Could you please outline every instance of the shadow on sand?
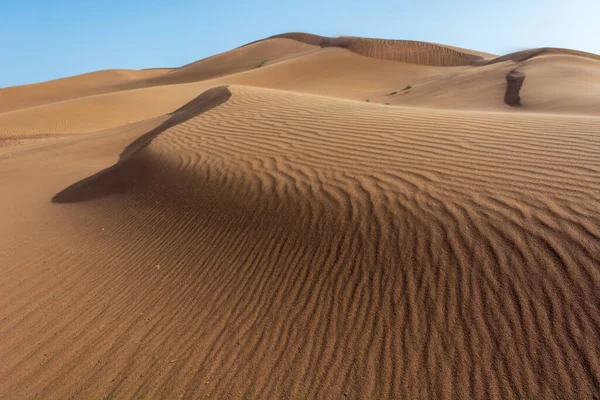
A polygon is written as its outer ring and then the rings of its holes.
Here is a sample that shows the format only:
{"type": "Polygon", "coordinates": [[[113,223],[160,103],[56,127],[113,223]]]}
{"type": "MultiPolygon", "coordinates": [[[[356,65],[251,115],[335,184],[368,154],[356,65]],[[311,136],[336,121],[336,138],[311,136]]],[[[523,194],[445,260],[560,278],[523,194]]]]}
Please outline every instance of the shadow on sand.
{"type": "Polygon", "coordinates": [[[171,114],[169,118],[156,128],[143,135],[128,145],[120,155],[118,161],[114,165],[71,185],[54,196],[51,202],[58,203],[72,203],[90,200],[125,191],[133,183],[131,178],[143,174],[143,164],[131,162],[132,156],[150,144],[154,138],[168,129],[200,115],[224,103],[232,96],[227,86],[220,86],[208,90],[171,114]]]}

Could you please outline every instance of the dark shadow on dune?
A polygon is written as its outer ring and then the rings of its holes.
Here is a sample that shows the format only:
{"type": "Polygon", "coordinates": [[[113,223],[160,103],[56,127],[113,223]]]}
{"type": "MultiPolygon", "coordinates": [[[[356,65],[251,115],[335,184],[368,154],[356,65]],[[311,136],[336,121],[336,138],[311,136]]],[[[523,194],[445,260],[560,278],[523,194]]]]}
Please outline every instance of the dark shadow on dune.
{"type": "Polygon", "coordinates": [[[182,107],[170,114],[170,118],[165,121],[159,126],[143,135],[127,146],[120,155],[117,163],[64,189],[53,197],[52,202],[57,203],[70,203],[90,200],[125,191],[131,185],[132,179],[139,175],[143,174],[143,165],[131,161],[134,155],[152,142],[154,138],[168,129],[200,115],[224,103],[232,96],[227,86],[220,86],[206,91],[182,107]]]}

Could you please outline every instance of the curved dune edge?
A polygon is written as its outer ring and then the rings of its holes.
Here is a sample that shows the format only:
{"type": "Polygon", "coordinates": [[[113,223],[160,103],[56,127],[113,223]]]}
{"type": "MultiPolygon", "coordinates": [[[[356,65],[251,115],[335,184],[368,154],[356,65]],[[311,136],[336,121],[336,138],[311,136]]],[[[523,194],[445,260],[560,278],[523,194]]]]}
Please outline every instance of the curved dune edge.
{"type": "Polygon", "coordinates": [[[250,44],[223,52],[194,62],[172,70],[165,74],[146,80],[149,85],[179,84],[212,79],[254,69],[265,59],[271,63],[300,56],[315,51],[315,46],[289,39],[271,39],[250,44]]]}
{"type": "MultiPolygon", "coordinates": [[[[241,86],[211,89],[169,116],[168,127],[129,142],[118,163],[95,179],[70,187],[49,205],[46,198],[31,206],[46,211],[36,225],[47,228],[41,241],[37,231],[23,230],[43,251],[33,251],[17,236],[2,276],[0,334],[8,342],[1,350],[0,393],[19,397],[127,397],[174,392],[189,397],[327,397],[388,398],[568,398],[595,395],[600,363],[598,342],[588,338],[600,337],[600,273],[600,227],[596,224],[600,145],[592,132],[600,128],[600,120],[432,110],[400,109],[332,98],[241,86]],[[31,270],[31,279],[16,279],[31,270]],[[45,262],[53,268],[32,268],[45,262]]],[[[73,155],[77,160],[95,152],[102,136],[78,139],[73,155]]],[[[39,173],[31,176],[38,188],[39,173]]],[[[64,163],[64,149],[56,161],[64,163]]]]}
{"type": "Polygon", "coordinates": [[[600,60],[600,55],[571,49],[545,47],[543,48],[530,49],[512,53],[494,58],[489,60],[483,60],[473,63],[473,65],[488,65],[507,61],[518,62],[524,62],[533,58],[536,57],[548,55],[563,55],[574,56],[596,60],[600,60]]]}
{"type": "Polygon", "coordinates": [[[363,56],[430,66],[454,66],[469,65],[484,58],[483,53],[420,41],[400,40],[376,39],[346,36],[334,38],[305,33],[285,33],[272,36],[267,39],[276,38],[285,38],[292,39],[309,44],[324,47],[338,47],[345,48],[363,56]]]}
{"type": "MultiPolygon", "coordinates": [[[[115,177],[110,174],[124,168],[134,169],[134,175],[143,172],[127,163],[128,161],[152,142],[158,135],[171,128],[188,120],[196,117],[225,102],[232,96],[226,85],[209,89],[196,98],[172,113],[160,125],[141,136],[127,146],[119,156],[119,160],[115,165],[71,186],[53,197],[52,201],[58,203],[67,203],[92,199],[123,191],[128,185],[122,177],[115,177]]],[[[126,175],[130,176],[133,172],[128,170],[126,175]]]]}
{"type": "Polygon", "coordinates": [[[552,54],[570,55],[600,60],[600,55],[587,52],[569,49],[545,47],[520,51],[500,56],[444,45],[419,41],[383,39],[376,39],[346,36],[336,38],[298,32],[293,32],[275,35],[263,40],[274,38],[286,38],[321,47],[339,47],[348,49],[364,56],[416,64],[434,66],[462,66],[471,65],[476,66],[487,65],[507,61],[522,62],[535,57],[552,54]]]}

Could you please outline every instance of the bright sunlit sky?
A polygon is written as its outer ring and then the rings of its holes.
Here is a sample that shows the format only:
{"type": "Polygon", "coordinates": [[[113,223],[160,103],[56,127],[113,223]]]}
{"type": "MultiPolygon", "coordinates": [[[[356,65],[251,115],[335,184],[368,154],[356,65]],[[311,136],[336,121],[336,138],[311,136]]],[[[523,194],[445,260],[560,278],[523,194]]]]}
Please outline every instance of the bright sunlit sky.
{"type": "Polygon", "coordinates": [[[182,0],[160,1],[146,0],[0,0],[0,87],[31,83],[103,69],[126,68],[175,67],[275,34],[293,31],[301,31],[330,36],[346,35],[398,39],[422,40],[500,54],[535,47],[564,47],[600,53],[600,0],[424,0],[404,1],[302,0],[247,0],[241,1],[219,0],[182,0]]]}

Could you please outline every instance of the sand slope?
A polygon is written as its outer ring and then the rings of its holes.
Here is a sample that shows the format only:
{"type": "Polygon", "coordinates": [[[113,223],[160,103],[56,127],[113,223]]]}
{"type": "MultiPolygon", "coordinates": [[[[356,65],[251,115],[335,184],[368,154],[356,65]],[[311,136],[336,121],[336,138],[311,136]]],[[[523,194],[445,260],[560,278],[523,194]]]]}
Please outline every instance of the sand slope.
{"type": "Polygon", "coordinates": [[[269,65],[208,79],[93,95],[0,114],[0,132],[48,132],[69,137],[48,143],[0,148],[0,338],[0,397],[15,398],[202,398],[531,398],[564,399],[600,397],[600,124],[594,91],[578,92],[586,82],[598,82],[597,61],[563,53],[479,66],[423,66],[367,57],[344,48],[301,49],[269,65]],[[522,110],[502,105],[500,82],[516,64],[527,74],[522,110]],[[408,80],[415,83],[409,94],[389,95],[387,87],[398,87],[408,80]],[[441,83],[446,81],[448,97],[435,96],[441,83]],[[353,99],[373,95],[372,102],[353,99]]]}
{"type": "Polygon", "coordinates": [[[169,69],[153,69],[140,71],[128,70],[109,70],[96,72],[35,84],[4,88],[0,88],[0,113],[45,104],[76,98],[115,91],[125,84],[134,85],[139,81],[166,73],[169,69]]]}
{"type": "Polygon", "coordinates": [[[207,58],[173,70],[166,74],[158,76],[147,81],[152,84],[174,84],[193,82],[209,79],[257,68],[261,62],[266,61],[270,64],[281,60],[295,57],[312,52],[318,48],[314,46],[288,39],[270,39],[232,50],[207,58]]]}
{"type": "Polygon", "coordinates": [[[343,37],[333,38],[303,33],[287,33],[274,36],[271,38],[287,38],[323,47],[336,47],[345,48],[361,55],[382,59],[398,61],[422,65],[443,66],[452,66],[467,65],[477,62],[482,62],[494,56],[490,54],[449,46],[419,41],[374,39],[357,37],[343,37]]]}
{"type": "Polygon", "coordinates": [[[158,86],[140,89],[114,92],[62,101],[8,112],[0,113],[0,137],[19,137],[30,136],[34,137],[45,134],[80,134],[115,127],[168,113],[197,96],[199,87],[182,87],[175,90],[167,86],[158,86]]]}
{"type": "Polygon", "coordinates": [[[0,114],[0,141],[97,131],[162,115],[181,106],[208,88],[225,84],[237,84],[296,91],[385,104],[450,109],[548,113],[600,115],[600,97],[595,89],[600,86],[600,61],[568,55],[553,55],[533,58],[519,64],[509,61],[476,67],[437,67],[421,66],[361,56],[344,49],[326,48],[274,62],[269,65],[211,79],[173,85],[158,85],[136,81],[146,87],[139,89],[127,90],[120,87],[114,92],[72,99],[0,114]],[[522,92],[523,106],[516,110],[504,105],[505,75],[514,68],[520,68],[527,76],[522,92]],[[409,90],[403,90],[408,85],[413,87],[409,90]]]}
{"type": "Polygon", "coordinates": [[[361,45],[341,45],[334,39],[305,34],[286,34],[282,36],[259,41],[173,70],[105,71],[28,86],[0,89],[0,144],[67,134],[96,131],[163,115],[184,104],[208,88],[229,84],[245,85],[288,90],[386,104],[448,109],[600,115],[600,99],[596,89],[600,84],[600,62],[595,55],[563,49],[537,49],[494,58],[490,55],[426,43],[406,41],[378,41],[373,39],[341,38],[356,43],[370,43],[369,51],[356,51],[361,45]],[[523,106],[513,111],[503,103],[506,73],[516,68],[527,75],[522,92],[523,106]],[[457,52],[482,61],[476,64],[456,61],[464,56],[451,57],[457,52]],[[257,66],[264,60],[268,62],[262,67],[257,66]]]}

